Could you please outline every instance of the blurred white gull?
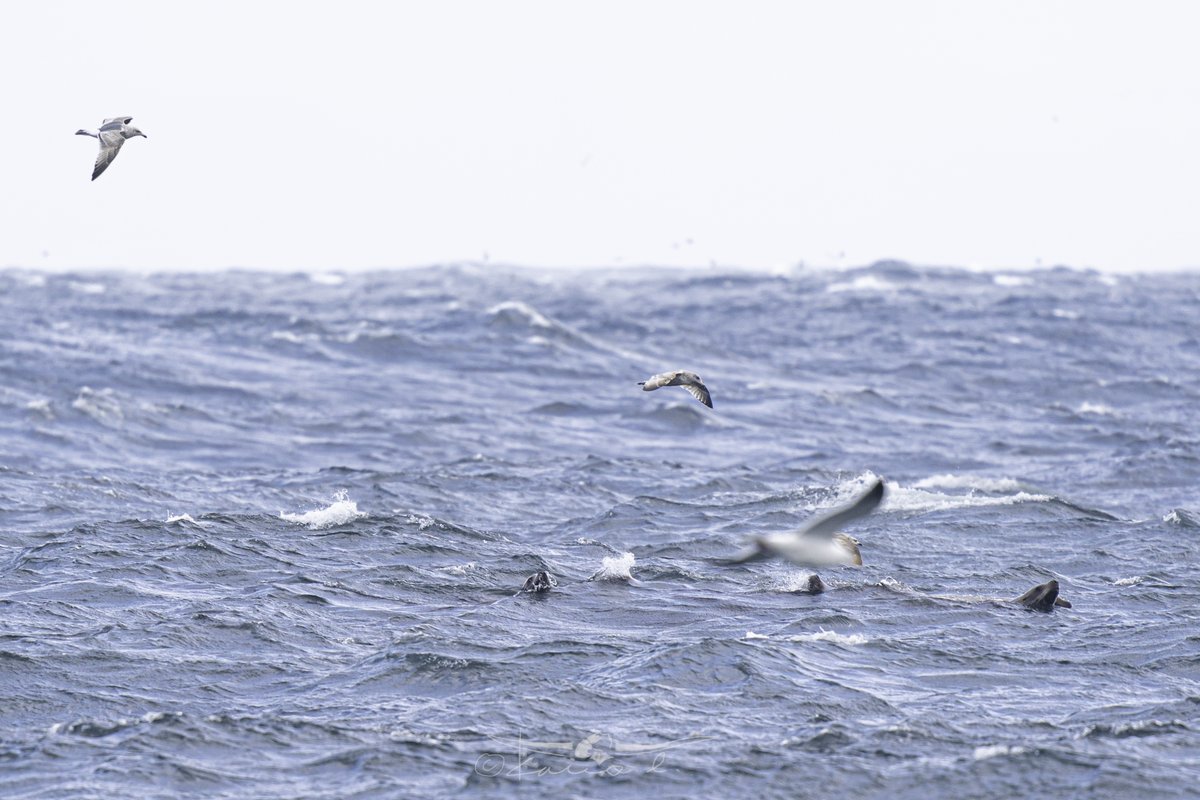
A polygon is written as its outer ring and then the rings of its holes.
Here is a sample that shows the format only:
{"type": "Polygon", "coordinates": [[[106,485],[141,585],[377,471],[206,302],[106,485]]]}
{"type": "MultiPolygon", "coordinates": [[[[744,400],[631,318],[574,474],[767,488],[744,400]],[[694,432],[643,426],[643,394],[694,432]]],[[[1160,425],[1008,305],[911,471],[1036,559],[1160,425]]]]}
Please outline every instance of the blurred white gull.
{"type": "Polygon", "coordinates": [[[850,503],[815,518],[798,530],[757,537],[751,547],[733,559],[734,564],[774,555],[800,566],[811,568],[839,565],[862,566],[858,540],[839,531],[843,525],[869,514],[879,505],[884,495],[884,482],[876,477],[874,484],[850,503]]]}

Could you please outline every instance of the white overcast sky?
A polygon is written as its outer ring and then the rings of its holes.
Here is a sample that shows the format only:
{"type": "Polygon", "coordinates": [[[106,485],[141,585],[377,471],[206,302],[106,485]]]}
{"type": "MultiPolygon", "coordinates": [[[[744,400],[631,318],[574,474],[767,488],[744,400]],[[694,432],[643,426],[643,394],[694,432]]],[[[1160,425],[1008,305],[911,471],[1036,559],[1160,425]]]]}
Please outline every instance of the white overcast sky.
{"type": "Polygon", "coordinates": [[[46,267],[349,269],[483,260],[537,266],[720,265],[751,267],[862,264],[887,256],[924,264],[1016,268],[1058,264],[1116,270],[1200,268],[1200,2],[619,2],[172,2],[39,2],[6,3],[0,33],[0,74],[4,75],[0,212],[0,266],[46,267]],[[103,177],[89,181],[97,143],[73,132],[125,113],[150,137],[129,142],[103,177]]]}

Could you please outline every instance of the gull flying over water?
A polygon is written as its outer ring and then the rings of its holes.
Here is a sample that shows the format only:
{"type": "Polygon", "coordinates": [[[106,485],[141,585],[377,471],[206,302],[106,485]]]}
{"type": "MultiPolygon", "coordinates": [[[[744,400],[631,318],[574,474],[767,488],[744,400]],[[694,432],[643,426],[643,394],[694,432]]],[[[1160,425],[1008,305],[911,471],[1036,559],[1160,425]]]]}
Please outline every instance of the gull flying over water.
{"type": "Polygon", "coordinates": [[[105,119],[97,132],[84,129],[77,130],[76,135],[87,135],[98,139],[100,148],[95,164],[92,178],[93,182],[109,165],[114,160],[125,140],[139,136],[147,138],[139,129],[128,124],[134,119],[130,115],[105,119]]]}
{"type": "Polygon", "coordinates": [[[800,566],[811,568],[838,565],[861,566],[862,562],[857,540],[839,531],[845,524],[870,514],[880,503],[884,495],[884,482],[877,478],[872,486],[848,504],[813,519],[796,531],[771,534],[756,538],[752,547],[733,559],[734,564],[775,555],[800,566]]]}
{"type": "Polygon", "coordinates": [[[698,375],[692,372],[680,370],[656,374],[644,382],[639,382],[644,391],[651,391],[666,386],[680,386],[695,397],[699,401],[710,408],[714,407],[709,392],[698,375]]]}

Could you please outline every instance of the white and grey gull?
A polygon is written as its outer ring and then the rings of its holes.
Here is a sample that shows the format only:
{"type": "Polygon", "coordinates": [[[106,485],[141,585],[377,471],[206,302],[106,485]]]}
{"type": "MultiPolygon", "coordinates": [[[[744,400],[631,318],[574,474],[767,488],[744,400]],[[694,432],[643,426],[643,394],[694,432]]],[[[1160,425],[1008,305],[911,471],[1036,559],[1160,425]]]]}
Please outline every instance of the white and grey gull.
{"type": "Polygon", "coordinates": [[[637,385],[643,386],[643,391],[651,391],[666,386],[679,386],[689,392],[699,401],[710,408],[714,407],[709,391],[699,376],[695,373],[683,370],[676,370],[655,375],[637,385]]]}
{"type": "Polygon", "coordinates": [[[878,507],[884,495],[884,482],[877,478],[871,486],[848,504],[814,518],[798,530],[770,534],[756,538],[750,548],[735,558],[735,563],[771,556],[778,556],[796,565],[811,568],[840,565],[862,566],[859,541],[839,530],[848,523],[868,515],[878,507]]]}
{"type": "Polygon", "coordinates": [[[82,129],[76,131],[76,135],[84,135],[93,137],[98,139],[100,148],[95,163],[92,178],[93,182],[113,161],[126,140],[138,136],[149,138],[138,129],[129,124],[134,119],[130,116],[120,116],[104,120],[98,131],[93,131],[82,129]]]}

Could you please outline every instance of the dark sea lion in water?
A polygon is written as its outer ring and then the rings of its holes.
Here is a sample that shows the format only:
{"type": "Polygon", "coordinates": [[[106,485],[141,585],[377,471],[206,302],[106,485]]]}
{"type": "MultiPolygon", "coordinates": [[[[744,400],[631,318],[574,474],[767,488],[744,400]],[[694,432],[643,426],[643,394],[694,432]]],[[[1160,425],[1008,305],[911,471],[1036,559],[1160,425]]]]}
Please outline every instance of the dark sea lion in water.
{"type": "Polygon", "coordinates": [[[539,571],[526,579],[521,591],[531,593],[544,593],[549,591],[558,585],[556,579],[546,571],[539,571]]]}
{"type": "Polygon", "coordinates": [[[1053,579],[1045,583],[1035,586],[1019,597],[1015,601],[1028,609],[1043,612],[1052,612],[1056,606],[1071,608],[1071,602],[1059,597],[1059,583],[1053,579]]]}
{"type": "Polygon", "coordinates": [[[816,594],[823,593],[826,587],[819,575],[814,573],[808,577],[805,585],[792,591],[793,594],[816,594]]]}

